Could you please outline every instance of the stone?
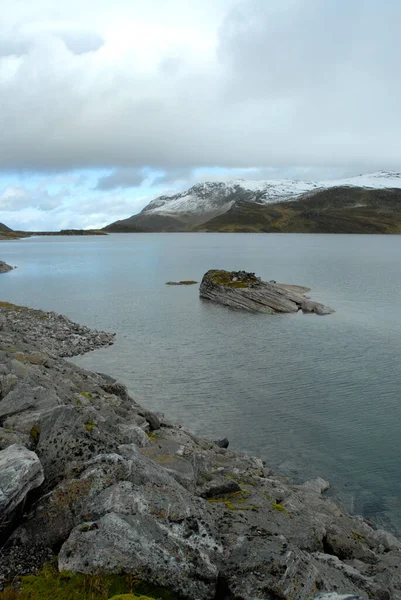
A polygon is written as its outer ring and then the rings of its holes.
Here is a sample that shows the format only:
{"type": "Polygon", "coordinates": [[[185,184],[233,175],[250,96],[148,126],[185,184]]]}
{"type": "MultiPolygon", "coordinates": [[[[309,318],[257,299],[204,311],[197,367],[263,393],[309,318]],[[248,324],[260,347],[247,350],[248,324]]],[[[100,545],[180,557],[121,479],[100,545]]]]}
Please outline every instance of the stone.
{"type": "Polygon", "coordinates": [[[200,287],[200,298],[237,309],[270,314],[281,313],[295,313],[301,310],[305,312],[311,312],[321,315],[326,315],[335,311],[306,297],[309,288],[294,285],[282,284],[272,281],[268,282],[263,281],[252,273],[248,273],[244,271],[232,272],[221,270],[209,270],[203,277],[200,287]]]}
{"type": "Polygon", "coordinates": [[[69,538],[62,547],[59,556],[59,570],[90,573],[99,570],[108,573],[122,572],[145,573],[147,580],[156,585],[162,585],[193,600],[210,600],[213,596],[218,576],[218,569],[215,560],[211,561],[210,545],[215,546],[216,542],[205,533],[197,533],[195,537],[185,521],[167,526],[161,524],[149,515],[120,515],[110,512],[94,523],[86,523],[74,529],[69,538]]]}
{"type": "Polygon", "coordinates": [[[158,416],[155,413],[148,410],[143,410],[138,413],[145,418],[149,425],[150,431],[154,431],[160,429],[160,420],[158,416]]]}
{"type": "Polygon", "coordinates": [[[3,261],[0,261],[0,273],[6,273],[14,269],[13,268],[13,267],[9,265],[3,261]]]}
{"type": "Polygon", "coordinates": [[[226,478],[222,476],[218,476],[213,477],[210,481],[206,481],[201,485],[197,487],[197,492],[199,496],[206,499],[211,498],[217,498],[221,496],[225,496],[241,491],[241,487],[235,480],[226,478]]]}
{"type": "Polygon", "coordinates": [[[214,442],[218,447],[223,448],[228,448],[229,446],[229,440],[226,438],[222,438],[224,439],[217,440],[214,442]]]}
{"type": "Polygon", "coordinates": [[[30,491],[40,486],[44,480],[44,474],[42,466],[38,457],[35,453],[20,445],[13,444],[0,452],[0,528],[6,525],[14,510],[23,502],[30,491]]]}

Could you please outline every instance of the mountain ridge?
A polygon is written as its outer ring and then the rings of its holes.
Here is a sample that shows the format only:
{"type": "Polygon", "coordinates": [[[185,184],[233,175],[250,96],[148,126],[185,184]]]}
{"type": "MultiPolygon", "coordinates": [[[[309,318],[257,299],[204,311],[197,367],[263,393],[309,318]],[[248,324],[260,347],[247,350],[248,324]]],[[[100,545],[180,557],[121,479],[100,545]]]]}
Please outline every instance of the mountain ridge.
{"type": "Polygon", "coordinates": [[[337,230],[352,233],[366,232],[391,233],[401,233],[401,224],[397,202],[394,197],[401,193],[401,173],[381,171],[375,173],[338,180],[321,181],[275,180],[249,181],[235,180],[228,182],[208,182],[197,184],[183,192],[161,196],[153,200],[137,215],[112,223],[103,229],[108,232],[137,232],[156,231],[160,232],[185,231],[234,231],[327,232],[337,230]],[[325,211],[323,217],[310,221],[313,212],[325,211]],[[352,208],[353,212],[344,214],[337,213],[352,208]],[[305,212],[312,211],[306,223],[305,212]],[[282,218],[285,213],[288,219],[282,218]],[[244,220],[241,224],[241,214],[244,220]]]}

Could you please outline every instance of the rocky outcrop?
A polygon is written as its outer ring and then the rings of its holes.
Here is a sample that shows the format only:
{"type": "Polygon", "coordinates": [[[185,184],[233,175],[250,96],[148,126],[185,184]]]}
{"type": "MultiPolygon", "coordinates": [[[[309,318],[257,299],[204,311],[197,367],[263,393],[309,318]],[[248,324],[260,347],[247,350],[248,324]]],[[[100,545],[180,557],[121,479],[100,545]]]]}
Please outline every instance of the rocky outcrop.
{"type": "Polygon", "coordinates": [[[226,449],[227,439],[215,442],[199,436],[138,405],[125,388],[106,375],[86,371],[26,341],[25,327],[6,320],[0,332],[0,440],[7,454],[15,455],[15,447],[24,455],[35,455],[42,465],[45,480],[35,494],[15,496],[25,498],[24,514],[1,539],[0,576],[9,580],[23,573],[33,572],[50,556],[57,554],[59,569],[82,573],[130,573],[153,584],[165,586],[188,600],[211,600],[215,598],[265,598],[306,600],[320,593],[322,600],[343,600],[344,595],[383,600],[401,600],[401,543],[394,535],[373,529],[363,518],[347,515],[323,495],[329,484],[320,478],[298,486],[275,475],[260,459],[226,449]],[[335,589],[337,596],[326,596],[335,589]]]}
{"type": "Polygon", "coordinates": [[[267,282],[262,280],[253,273],[248,273],[244,271],[232,272],[221,270],[209,270],[203,277],[200,287],[200,297],[232,308],[254,312],[261,312],[269,314],[282,313],[295,313],[301,310],[305,313],[315,313],[321,315],[325,315],[333,313],[332,309],[309,299],[306,295],[310,288],[295,285],[281,284],[274,281],[267,282]]]}
{"type": "MultiPolygon", "coordinates": [[[[4,329],[2,335],[3,340],[8,343],[10,347],[17,348],[19,339],[23,338],[25,342],[32,345],[35,351],[24,362],[46,362],[48,357],[42,353],[42,351],[61,357],[75,356],[113,343],[115,335],[91,329],[73,322],[65,316],[52,312],[30,309],[5,302],[0,302],[0,330],[4,329]]],[[[21,362],[25,360],[20,357],[21,362]]]]}
{"type": "Polygon", "coordinates": [[[0,261],[0,274],[9,272],[9,271],[13,270],[13,267],[9,265],[3,261],[0,261]]]}
{"type": "Polygon", "coordinates": [[[0,530],[4,527],[8,525],[16,508],[23,502],[30,491],[40,486],[44,480],[44,472],[38,456],[33,452],[20,445],[13,444],[0,452],[0,530]]]}

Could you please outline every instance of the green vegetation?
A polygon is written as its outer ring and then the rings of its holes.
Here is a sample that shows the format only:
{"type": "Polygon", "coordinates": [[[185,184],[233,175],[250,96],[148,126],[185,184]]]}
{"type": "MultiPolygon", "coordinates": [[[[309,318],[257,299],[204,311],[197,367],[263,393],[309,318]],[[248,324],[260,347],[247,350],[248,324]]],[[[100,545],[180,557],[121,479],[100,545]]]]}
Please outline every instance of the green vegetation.
{"type": "Polygon", "coordinates": [[[208,272],[211,281],[216,285],[222,285],[226,287],[237,288],[247,288],[250,284],[254,284],[255,280],[253,279],[237,281],[232,281],[232,273],[228,271],[220,270],[211,270],[208,272]]]}
{"type": "Polygon", "coordinates": [[[38,575],[31,575],[22,577],[17,586],[8,586],[0,595],[0,600],[149,600],[159,599],[164,600],[178,600],[177,596],[167,590],[140,581],[132,575],[115,575],[97,574],[93,575],[77,574],[66,572],[59,572],[55,564],[47,563],[38,575]]]}
{"type": "Polygon", "coordinates": [[[363,535],[358,532],[354,531],[351,532],[354,539],[359,542],[364,542],[365,540],[363,535]]]}
{"type": "Polygon", "coordinates": [[[37,445],[38,445],[40,437],[40,428],[38,425],[34,425],[36,426],[33,426],[30,432],[30,436],[31,440],[34,445],[35,449],[37,445]]]}
{"type": "Polygon", "coordinates": [[[274,510],[285,513],[286,515],[291,517],[290,513],[288,513],[287,509],[281,504],[272,502],[272,506],[274,510]]]}
{"type": "Polygon", "coordinates": [[[81,391],[80,394],[81,395],[83,396],[90,401],[92,401],[92,394],[89,392],[81,391]]]}
{"type": "Polygon", "coordinates": [[[210,503],[221,503],[225,505],[227,509],[235,511],[236,510],[242,511],[255,510],[262,508],[260,505],[248,504],[246,503],[251,493],[247,490],[240,490],[230,494],[213,498],[209,498],[208,501],[210,503]]]}
{"type": "Polygon", "coordinates": [[[85,425],[86,430],[89,432],[91,432],[96,425],[92,420],[88,420],[85,425]]]}

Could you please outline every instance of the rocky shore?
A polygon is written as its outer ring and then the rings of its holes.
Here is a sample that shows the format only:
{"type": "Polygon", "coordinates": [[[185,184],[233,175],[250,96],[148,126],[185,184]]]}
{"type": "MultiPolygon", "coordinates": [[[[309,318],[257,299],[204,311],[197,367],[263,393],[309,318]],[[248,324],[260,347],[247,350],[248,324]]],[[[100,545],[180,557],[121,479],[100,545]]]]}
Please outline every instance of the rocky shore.
{"type": "Polygon", "coordinates": [[[225,439],[218,443],[202,437],[137,404],[125,387],[106,375],[85,371],[62,358],[113,342],[113,335],[88,330],[56,314],[0,304],[0,585],[14,584],[22,574],[36,573],[47,560],[57,560],[58,570],[76,573],[127,574],[172,591],[173,597],[191,600],[248,600],[252,599],[305,600],[315,597],[339,600],[346,594],[365,599],[401,600],[401,543],[394,535],[375,529],[362,518],[346,514],[323,494],[329,484],[319,479],[296,485],[274,474],[260,459],[229,450],[225,439]]]}
{"type": "Polygon", "coordinates": [[[304,313],[315,313],[321,315],[325,315],[333,313],[332,309],[310,299],[306,294],[310,291],[309,288],[296,285],[282,284],[275,281],[263,281],[253,273],[241,271],[209,270],[203,277],[200,287],[200,297],[204,299],[236,309],[270,314],[283,313],[295,313],[301,310],[304,313]]]}

